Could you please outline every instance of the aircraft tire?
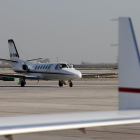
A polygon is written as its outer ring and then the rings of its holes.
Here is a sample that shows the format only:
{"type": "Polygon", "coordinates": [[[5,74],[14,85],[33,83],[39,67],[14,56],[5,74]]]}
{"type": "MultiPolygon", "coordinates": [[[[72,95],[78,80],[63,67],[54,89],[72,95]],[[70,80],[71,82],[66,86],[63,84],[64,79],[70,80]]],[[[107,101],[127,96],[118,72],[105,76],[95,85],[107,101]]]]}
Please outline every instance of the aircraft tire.
{"type": "Polygon", "coordinates": [[[59,86],[62,87],[63,86],[63,82],[61,81],[59,81],[59,86]]]}
{"type": "Polygon", "coordinates": [[[23,81],[21,81],[21,87],[24,87],[25,86],[25,82],[23,81]]]}
{"type": "Polygon", "coordinates": [[[69,87],[73,87],[73,83],[71,81],[69,84],[69,87]]]}

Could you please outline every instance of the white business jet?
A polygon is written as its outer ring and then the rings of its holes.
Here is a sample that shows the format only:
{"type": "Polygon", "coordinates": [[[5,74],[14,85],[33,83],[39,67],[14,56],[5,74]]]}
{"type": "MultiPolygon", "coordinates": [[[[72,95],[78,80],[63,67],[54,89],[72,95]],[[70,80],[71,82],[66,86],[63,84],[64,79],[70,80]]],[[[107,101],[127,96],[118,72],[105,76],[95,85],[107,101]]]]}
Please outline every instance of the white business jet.
{"type": "Polygon", "coordinates": [[[72,80],[79,79],[83,76],[87,76],[106,75],[113,75],[116,73],[99,73],[85,74],[87,73],[81,74],[81,72],[73,68],[73,66],[66,63],[61,63],[63,62],[57,63],[31,63],[30,61],[41,59],[41,58],[36,59],[32,59],[24,61],[19,58],[19,55],[15,44],[13,40],[12,39],[8,40],[10,56],[10,60],[2,59],[0,59],[0,61],[6,62],[11,64],[12,68],[12,70],[19,74],[0,74],[1,77],[9,77],[18,78],[20,79],[19,84],[22,86],[20,87],[24,87],[26,83],[25,80],[28,79],[34,79],[41,80],[39,79],[46,80],[58,80],[59,82],[59,86],[62,87],[64,83],[65,85],[68,84],[64,81],[68,81],[69,82],[69,86],[72,87],[73,85],[72,80]]]}
{"type": "Polygon", "coordinates": [[[101,111],[93,112],[71,113],[64,114],[42,115],[21,116],[13,117],[0,117],[0,135],[4,135],[8,140],[11,140],[13,134],[18,134],[38,132],[51,131],[71,129],[78,129],[84,132],[86,131],[85,128],[92,127],[106,126],[115,125],[129,124],[140,123],[140,56],[135,36],[131,20],[130,18],[119,18],[119,89],[119,110],[113,111],[107,111],[99,112],[101,111]]]}

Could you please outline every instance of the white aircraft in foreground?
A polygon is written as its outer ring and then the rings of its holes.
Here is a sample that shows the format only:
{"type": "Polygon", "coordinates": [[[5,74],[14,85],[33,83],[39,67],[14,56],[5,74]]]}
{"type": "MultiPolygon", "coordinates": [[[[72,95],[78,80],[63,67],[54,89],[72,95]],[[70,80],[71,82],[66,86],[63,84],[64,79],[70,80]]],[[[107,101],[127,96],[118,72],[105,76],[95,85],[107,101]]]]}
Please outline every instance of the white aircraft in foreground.
{"type": "Polygon", "coordinates": [[[42,115],[23,116],[13,117],[0,117],[0,135],[3,135],[10,140],[11,139],[13,134],[18,134],[38,132],[48,131],[52,131],[70,129],[77,129],[81,130],[86,131],[85,128],[90,127],[117,125],[127,124],[140,123],[140,56],[135,36],[132,24],[130,18],[124,18],[126,17],[122,18],[119,18],[119,89],[119,110],[113,111],[107,111],[99,112],[101,111],[93,112],[73,113],[42,115]]]}
{"type": "MultiPolygon", "coordinates": [[[[67,63],[32,63],[29,61],[38,60],[36,59],[32,59],[24,61],[20,59],[19,60],[19,55],[15,44],[13,40],[11,39],[9,40],[8,40],[10,56],[10,60],[2,59],[0,59],[0,61],[6,62],[11,64],[13,70],[17,73],[20,73],[18,74],[0,74],[1,77],[9,77],[18,78],[20,79],[19,84],[22,86],[20,87],[24,87],[26,83],[25,80],[28,79],[34,79],[41,80],[39,79],[46,80],[58,80],[59,82],[59,86],[63,86],[63,84],[68,84],[64,81],[68,81],[69,82],[69,86],[72,87],[73,85],[72,80],[79,79],[82,77],[87,76],[106,75],[113,75],[116,73],[97,73],[85,74],[87,73],[81,74],[81,72],[79,71],[74,69],[72,65],[68,65],[67,63]]],[[[42,58],[37,58],[40,59],[42,58]]]]}

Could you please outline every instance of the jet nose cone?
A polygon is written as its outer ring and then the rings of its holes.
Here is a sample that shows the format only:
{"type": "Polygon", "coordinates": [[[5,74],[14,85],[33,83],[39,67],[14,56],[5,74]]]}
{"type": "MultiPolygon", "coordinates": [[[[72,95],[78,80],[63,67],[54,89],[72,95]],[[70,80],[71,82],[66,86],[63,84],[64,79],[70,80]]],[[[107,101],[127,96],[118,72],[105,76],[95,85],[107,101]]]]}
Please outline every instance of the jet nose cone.
{"type": "Polygon", "coordinates": [[[82,75],[80,71],[77,71],[77,73],[75,75],[76,78],[79,79],[83,76],[82,75]]]}

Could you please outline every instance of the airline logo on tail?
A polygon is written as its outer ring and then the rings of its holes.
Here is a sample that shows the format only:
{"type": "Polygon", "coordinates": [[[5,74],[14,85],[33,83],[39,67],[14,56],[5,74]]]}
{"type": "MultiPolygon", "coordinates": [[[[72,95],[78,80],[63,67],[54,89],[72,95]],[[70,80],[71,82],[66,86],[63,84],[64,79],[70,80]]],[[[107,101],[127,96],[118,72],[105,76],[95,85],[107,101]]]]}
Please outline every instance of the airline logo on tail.
{"type": "Polygon", "coordinates": [[[18,57],[18,54],[12,53],[14,54],[10,53],[10,57],[18,57]]]}

